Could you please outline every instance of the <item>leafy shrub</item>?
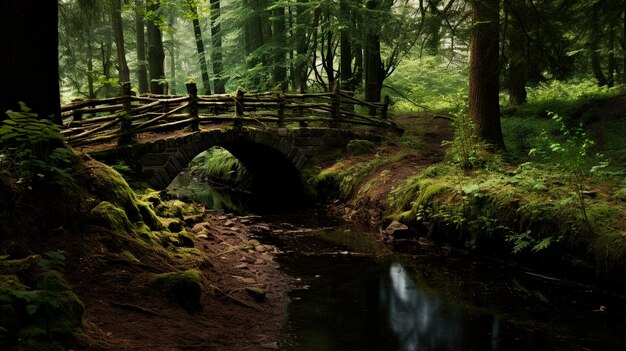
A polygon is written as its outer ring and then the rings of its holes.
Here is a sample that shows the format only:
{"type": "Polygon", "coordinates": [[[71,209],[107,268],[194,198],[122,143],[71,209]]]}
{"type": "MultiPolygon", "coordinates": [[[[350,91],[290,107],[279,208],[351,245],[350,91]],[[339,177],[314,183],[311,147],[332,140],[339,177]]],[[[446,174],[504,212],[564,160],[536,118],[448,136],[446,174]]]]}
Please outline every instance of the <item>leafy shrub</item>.
{"type": "Polygon", "coordinates": [[[20,112],[7,111],[7,118],[0,123],[0,164],[5,171],[18,178],[18,182],[66,185],[74,181],[69,172],[72,162],[73,154],[66,146],[58,128],[49,119],[38,119],[38,116],[21,102],[21,108],[20,112]]]}
{"type": "Polygon", "coordinates": [[[497,161],[496,156],[488,152],[488,145],[478,136],[476,127],[474,123],[467,114],[462,111],[455,116],[453,123],[454,133],[454,137],[452,141],[444,141],[443,145],[449,145],[446,155],[448,161],[464,169],[468,169],[483,168],[493,163],[492,161],[497,161]]]}

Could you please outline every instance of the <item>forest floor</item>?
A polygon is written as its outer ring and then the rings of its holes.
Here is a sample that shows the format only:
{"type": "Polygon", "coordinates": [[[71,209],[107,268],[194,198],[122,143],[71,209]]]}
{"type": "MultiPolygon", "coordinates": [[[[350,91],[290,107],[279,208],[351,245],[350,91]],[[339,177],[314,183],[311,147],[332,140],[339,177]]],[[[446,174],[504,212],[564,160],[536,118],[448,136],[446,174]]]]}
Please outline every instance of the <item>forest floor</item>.
{"type": "Polygon", "coordinates": [[[143,277],[155,267],[121,261],[107,266],[106,272],[98,272],[97,258],[87,257],[81,263],[80,269],[73,275],[69,277],[77,294],[85,305],[84,326],[85,334],[77,348],[93,350],[278,350],[278,335],[286,316],[289,281],[274,260],[274,256],[278,251],[274,246],[262,244],[252,238],[253,234],[269,230],[265,224],[254,224],[255,216],[239,217],[206,211],[200,221],[188,229],[192,234],[202,262],[198,268],[205,280],[204,285],[206,289],[201,298],[201,308],[197,311],[189,312],[172,302],[165,302],[161,293],[155,291],[143,277]]]}

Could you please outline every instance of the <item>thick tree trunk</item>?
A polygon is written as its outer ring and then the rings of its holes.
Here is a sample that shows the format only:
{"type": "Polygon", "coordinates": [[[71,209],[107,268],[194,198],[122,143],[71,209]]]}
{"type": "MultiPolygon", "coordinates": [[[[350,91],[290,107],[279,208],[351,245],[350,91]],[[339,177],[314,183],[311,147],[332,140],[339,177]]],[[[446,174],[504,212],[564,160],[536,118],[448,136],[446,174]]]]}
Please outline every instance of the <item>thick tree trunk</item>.
{"type": "MultiPolygon", "coordinates": [[[[164,94],[164,86],[163,81],[165,80],[164,63],[165,54],[164,54],[161,31],[157,25],[151,21],[147,21],[148,60],[150,84],[150,92],[154,94],[164,94]]],[[[157,2],[149,2],[148,7],[148,11],[157,12],[159,6],[157,2]]]]}
{"type": "MultiPolygon", "coordinates": [[[[353,90],[352,83],[353,76],[352,75],[352,62],[353,58],[350,34],[348,28],[343,28],[340,32],[340,78],[342,89],[353,90]]],[[[346,0],[342,0],[340,3],[340,11],[341,15],[349,19],[350,17],[350,10],[349,5],[346,0]]]]}
{"type": "MultiPolygon", "coordinates": [[[[377,27],[369,30],[366,37],[365,48],[365,101],[375,102],[379,102],[381,98],[382,85],[384,78],[383,66],[380,49],[380,38],[377,27]]],[[[379,0],[369,0],[367,3],[367,8],[371,10],[377,10],[379,7],[379,0]]]]}
{"type": "Polygon", "coordinates": [[[285,92],[288,88],[286,54],[287,42],[285,18],[285,7],[280,6],[273,10],[272,33],[275,46],[274,52],[273,73],[273,85],[276,86],[280,85],[281,89],[285,92]]]}
{"type": "Polygon", "coordinates": [[[600,23],[599,12],[601,5],[599,1],[594,4],[592,8],[591,19],[591,36],[590,40],[591,60],[592,70],[595,77],[598,82],[598,86],[604,86],[608,84],[607,78],[605,76],[602,69],[601,65],[599,49],[600,31],[600,23]]]}
{"type": "Polygon", "coordinates": [[[211,55],[211,59],[213,71],[213,78],[214,90],[216,94],[220,94],[225,93],[225,80],[223,76],[222,41],[220,19],[220,0],[211,0],[210,5],[211,13],[210,17],[211,21],[211,36],[212,42],[211,55]]]}
{"type": "Polygon", "coordinates": [[[18,102],[22,101],[42,118],[49,117],[57,123],[61,123],[59,84],[58,57],[58,1],[14,0],[0,1],[0,106],[0,120],[5,119],[5,110],[19,110],[18,102]],[[28,28],[29,24],[37,28],[28,28]]]}
{"type": "Polygon", "coordinates": [[[137,58],[137,68],[138,90],[141,95],[149,91],[148,76],[146,65],[146,60],[145,29],[145,20],[142,12],[145,7],[144,0],[135,0],[136,12],[135,16],[136,36],[137,58]]]}
{"type": "Polygon", "coordinates": [[[525,104],[527,100],[527,93],[525,88],[528,77],[527,66],[526,47],[525,36],[516,27],[510,26],[508,33],[509,42],[508,51],[508,78],[507,82],[509,94],[509,102],[512,106],[525,104]]]}
{"type": "Polygon", "coordinates": [[[305,93],[307,90],[307,50],[308,48],[306,34],[306,29],[307,17],[304,11],[304,6],[309,0],[298,0],[298,4],[301,5],[297,10],[297,15],[295,35],[296,49],[295,69],[293,74],[295,75],[294,80],[301,93],[305,93]]]}
{"type": "Polygon", "coordinates": [[[624,9],[623,13],[624,17],[623,28],[623,52],[624,50],[623,59],[622,84],[626,84],[626,0],[624,0],[624,4],[623,5],[624,9]]]}
{"type": "Polygon", "coordinates": [[[121,0],[114,0],[111,4],[111,20],[115,43],[116,47],[118,61],[118,66],[119,78],[121,83],[128,82],[130,81],[130,75],[128,66],[125,55],[125,48],[124,37],[121,13],[121,7],[122,5],[121,0]]]}
{"type": "Polygon", "coordinates": [[[492,145],[499,148],[505,148],[501,129],[499,105],[499,10],[500,0],[471,0],[473,24],[470,43],[470,58],[469,97],[469,115],[476,123],[479,136],[492,145]]]}
{"type": "Polygon", "coordinates": [[[617,64],[614,53],[615,37],[614,23],[611,23],[609,30],[609,41],[608,45],[609,47],[608,62],[607,85],[609,87],[613,87],[615,82],[615,74],[617,70],[617,64]]]}
{"type": "MultiPolygon", "coordinates": [[[[260,8],[259,0],[244,0],[243,2],[244,6],[251,8],[254,12],[249,19],[245,21],[243,30],[244,38],[244,50],[246,57],[246,66],[250,69],[256,67],[258,63],[263,63],[262,60],[255,51],[263,45],[265,44],[264,25],[260,15],[264,10],[260,8]]],[[[252,76],[251,79],[252,88],[260,89],[260,78],[257,76],[252,76]]]]}
{"type": "Polygon", "coordinates": [[[210,84],[208,72],[208,67],[206,61],[205,50],[201,27],[199,21],[196,4],[190,0],[188,3],[193,16],[192,20],[198,57],[198,61],[200,66],[201,73],[204,90],[204,92],[207,96],[211,94],[210,84]]]}
{"type": "Polygon", "coordinates": [[[428,54],[433,55],[437,55],[441,39],[441,32],[442,20],[441,16],[438,11],[437,7],[442,0],[428,0],[428,9],[427,16],[425,19],[425,29],[428,35],[425,44],[425,48],[428,54]]]}

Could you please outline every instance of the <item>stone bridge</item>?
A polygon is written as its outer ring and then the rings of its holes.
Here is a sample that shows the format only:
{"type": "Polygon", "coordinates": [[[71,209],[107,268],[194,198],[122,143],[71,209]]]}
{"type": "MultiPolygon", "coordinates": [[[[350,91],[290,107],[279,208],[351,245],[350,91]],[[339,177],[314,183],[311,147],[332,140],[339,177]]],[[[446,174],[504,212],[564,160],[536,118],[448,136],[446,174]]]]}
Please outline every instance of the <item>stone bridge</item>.
{"type": "Polygon", "coordinates": [[[351,130],[328,128],[307,128],[289,129],[285,128],[263,129],[250,127],[206,130],[174,136],[165,136],[158,140],[117,147],[113,149],[91,153],[93,157],[110,164],[123,161],[133,169],[134,173],[147,182],[156,189],[164,189],[190,162],[198,154],[215,146],[220,146],[232,153],[261,184],[271,184],[286,188],[301,182],[300,173],[312,156],[323,154],[334,148],[344,148],[351,139],[376,139],[372,134],[357,133],[351,130]]]}

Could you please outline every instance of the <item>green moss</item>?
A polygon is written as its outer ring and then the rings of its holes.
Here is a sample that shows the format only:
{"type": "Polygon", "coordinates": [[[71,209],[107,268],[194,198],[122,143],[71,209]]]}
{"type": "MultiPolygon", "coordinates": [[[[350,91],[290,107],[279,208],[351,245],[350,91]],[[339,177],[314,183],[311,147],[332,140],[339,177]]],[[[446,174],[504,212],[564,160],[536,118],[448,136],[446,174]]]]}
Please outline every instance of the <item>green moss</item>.
{"type": "Polygon", "coordinates": [[[246,188],[250,186],[251,176],[243,164],[228,151],[220,147],[214,147],[196,156],[191,162],[190,167],[191,173],[199,177],[218,181],[222,183],[240,186],[246,188]]]}
{"type": "Polygon", "coordinates": [[[133,226],[130,222],[124,210],[107,201],[102,201],[90,211],[88,218],[90,223],[109,229],[116,232],[125,233],[131,232],[133,226]]]}
{"type": "Polygon", "coordinates": [[[164,202],[156,208],[156,212],[160,217],[184,219],[185,216],[198,214],[202,212],[192,204],[181,201],[176,199],[164,202]]]}
{"type": "Polygon", "coordinates": [[[164,228],[163,225],[156,215],[151,203],[142,201],[138,201],[137,206],[139,210],[144,223],[152,230],[160,230],[164,228]]]}
{"type": "Polygon", "coordinates": [[[126,214],[129,220],[133,222],[143,220],[137,204],[138,200],[136,195],[121,175],[112,168],[100,163],[93,162],[90,167],[93,171],[93,177],[92,190],[98,199],[109,202],[122,208],[126,214]]]}
{"type": "Polygon", "coordinates": [[[200,301],[203,289],[202,278],[202,274],[198,270],[193,269],[185,271],[166,273],[154,275],[152,279],[154,286],[163,292],[168,301],[176,303],[190,312],[198,310],[201,306],[200,301]]]}
{"type": "Polygon", "coordinates": [[[348,153],[355,155],[358,155],[370,153],[375,149],[376,145],[372,142],[368,140],[354,139],[349,141],[347,148],[348,153]]]}
{"type": "Polygon", "coordinates": [[[621,187],[614,192],[612,196],[615,200],[620,200],[618,201],[626,202],[626,187],[621,187]]]}

